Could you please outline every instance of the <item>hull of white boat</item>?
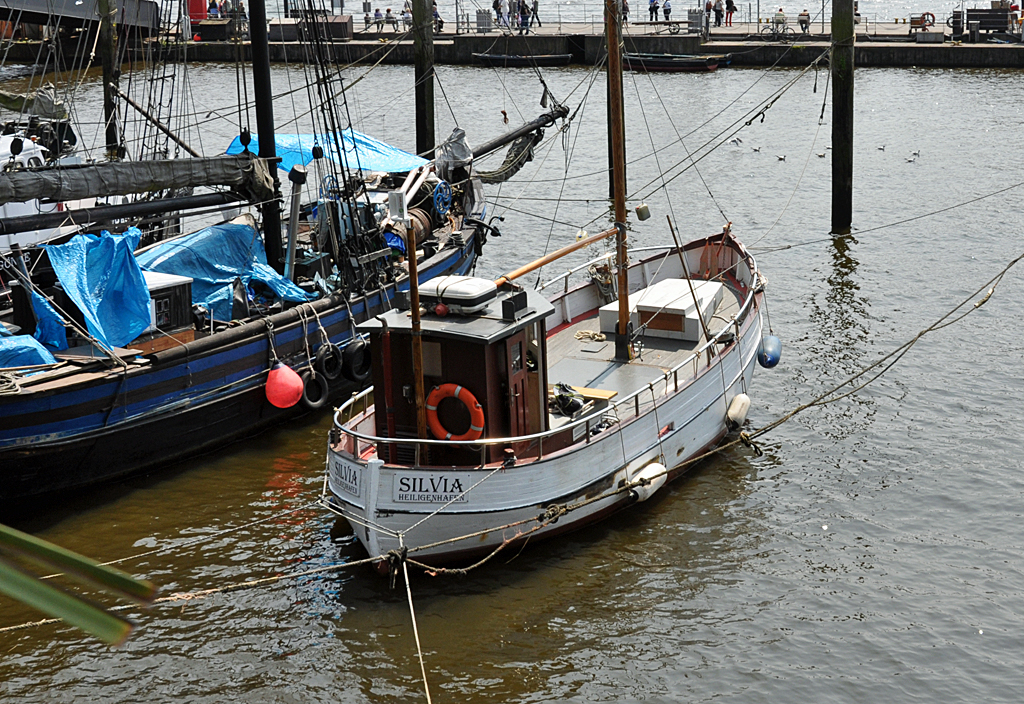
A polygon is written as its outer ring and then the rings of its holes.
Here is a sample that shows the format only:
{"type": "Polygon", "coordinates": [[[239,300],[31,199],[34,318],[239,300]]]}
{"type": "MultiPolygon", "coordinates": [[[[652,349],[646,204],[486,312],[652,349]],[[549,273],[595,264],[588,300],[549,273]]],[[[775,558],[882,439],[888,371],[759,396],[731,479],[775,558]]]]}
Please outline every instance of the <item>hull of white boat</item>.
{"type": "MultiPolygon", "coordinates": [[[[349,519],[355,534],[373,557],[406,546],[414,559],[430,564],[458,563],[527,538],[532,541],[586,525],[634,502],[627,485],[645,466],[656,461],[670,468],[670,480],[684,473],[691,461],[725,437],[728,406],[737,394],[749,392],[762,327],[758,305],[742,325],[740,339],[684,385],[682,378],[677,391],[669,376],[638,397],[639,404],[619,411],[619,423],[563,450],[509,467],[453,468],[394,466],[376,462],[371,445],[363,455],[330,449],[327,484],[329,508],[349,519]],[[552,507],[570,509],[555,521],[545,519],[552,507]]],[[[353,422],[372,429],[372,412],[353,422]]]]}

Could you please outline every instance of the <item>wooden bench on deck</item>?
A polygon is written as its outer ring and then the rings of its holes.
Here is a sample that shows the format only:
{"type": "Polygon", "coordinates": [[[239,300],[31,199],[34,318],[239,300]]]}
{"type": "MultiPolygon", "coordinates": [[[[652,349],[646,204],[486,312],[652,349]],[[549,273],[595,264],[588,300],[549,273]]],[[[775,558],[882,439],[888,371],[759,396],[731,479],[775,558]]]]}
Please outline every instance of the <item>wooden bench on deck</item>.
{"type": "Polygon", "coordinates": [[[1002,32],[1009,33],[1013,31],[1011,20],[1012,11],[1008,9],[996,9],[968,8],[966,11],[966,26],[963,28],[969,32],[972,22],[980,22],[979,30],[987,32],[1002,32]]]}

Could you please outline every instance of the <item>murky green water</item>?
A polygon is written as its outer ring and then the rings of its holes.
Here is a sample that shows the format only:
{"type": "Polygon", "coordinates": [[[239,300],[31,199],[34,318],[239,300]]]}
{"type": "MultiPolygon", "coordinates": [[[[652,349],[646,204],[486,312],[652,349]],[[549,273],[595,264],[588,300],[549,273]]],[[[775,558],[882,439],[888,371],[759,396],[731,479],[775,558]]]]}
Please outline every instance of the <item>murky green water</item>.
{"type": "MultiPolygon", "coordinates": [[[[739,449],[713,459],[642,507],[550,545],[533,545],[462,579],[416,577],[413,590],[433,701],[656,701],[805,702],[1018,701],[1022,589],[1021,366],[1024,348],[1018,329],[1022,273],[1013,269],[986,305],[958,324],[925,336],[886,376],[853,398],[804,412],[765,438],[764,458],[739,449]]],[[[661,241],[668,212],[684,234],[707,234],[728,218],[768,274],[770,326],[785,341],[781,365],[755,375],[751,428],[769,423],[894,349],[951,310],[1021,252],[1018,188],[936,216],[876,229],[1006,188],[1020,182],[1018,72],[860,70],[857,75],[855,239],[833,245],[829,233],[830,125],[818,126],[826,77],[809,75],[739,137],[699,163],[706,188],[691,169],[671,184],[671,203],[641,185],[684,157],[661,101],[684,134],[725,108],[725,113],[685,141],[694,150],[795,74],[722,69],[706,76],[627,76],[629,158],[659,153],[629,166],[630,187],[645,197],[656,217],[633,228],[637,243],[661,241]]],[[[405,594],[361,567],[137,611],[140,629],[116,651],[61,626],[0,633],[0,693],[5,701],[218,702],[399,702],[424,700],[405,594]]],[[[24,525],[40,535],[103,560],[159,551],[123,565],[173,594],[346,563],[363,555],[349,537],[330,538],[331,520],[309,506],[321,489],[328,418],[306,419],[183,466],[102,489],[34,517],[24,525]]],[[[602,214],[607,181],[600,175],[567,181],[556,212],[566,155],[557,139],[500,192],[505,236],[490,242],[479,273],[495,274],[572,240],[578,227],[602,214]]],[[[441,68],[441,85],[474,144],[502,130],[501,113],[535,115],[541,90],[531,72],[441,68]]],[[[411,69],[393,67],[362,82],[351,106],[359,128],[411,148],[411,69]]],[[[572,174],[604,167],[603,83],[599,80],[568,142],[572,174]]],[[[195,102],[204,111],[231,102],[234,69],[207,67],[191,73],[195,102]]],[[[575,69],[545,73],[555,95],[562,98],[589,75],[575,69]]],[[[212,121],[201,136],[208,153],[225,146],[235,127],[212,121]]],[[[40,618],[3,598],[0,626],[40,618]]],[[[275,85],[301,82],[302,70],[280,68],[275,85]]],[[[446,133],[453,121],[439,91],[438,119],[446,133]]],[[[300,96],[278,103],[280,113],[303,110],[300,96]]],[[[79,110],[96,105],[94,85],[79,110]]]]}

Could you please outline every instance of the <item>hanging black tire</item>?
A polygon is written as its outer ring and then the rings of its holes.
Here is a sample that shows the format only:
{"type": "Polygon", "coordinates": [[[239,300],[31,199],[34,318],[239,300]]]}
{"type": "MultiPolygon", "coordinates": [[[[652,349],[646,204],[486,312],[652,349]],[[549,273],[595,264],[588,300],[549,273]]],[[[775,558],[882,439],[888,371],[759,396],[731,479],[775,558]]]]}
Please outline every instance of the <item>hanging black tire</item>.
{"type": "Polygon", "coordinates": [[[372,361],[370,345],[364,340],[357,337],[347,344],[342,351],[342,374],[351,381],[362,384],[369,379],[372,366],[372,361]]]}
{"type": "Polygon", "coordinates": [[[324,343],[317,350],[315,357],[316,370],[330,381],[336,380],[342,373],[343,360],[341,350],[335,345],[331,343],[324,343]]]}
{"type": "Polygon", "coordinates": [[[329,388],[328,381],[323,374],[315,373],[311,370],[307,368],[300,375],[303,381],[303,391],[301,399],[304,406],[310,410],[316,410],[323,407],[327,403],[329,396],[329,388]]]}

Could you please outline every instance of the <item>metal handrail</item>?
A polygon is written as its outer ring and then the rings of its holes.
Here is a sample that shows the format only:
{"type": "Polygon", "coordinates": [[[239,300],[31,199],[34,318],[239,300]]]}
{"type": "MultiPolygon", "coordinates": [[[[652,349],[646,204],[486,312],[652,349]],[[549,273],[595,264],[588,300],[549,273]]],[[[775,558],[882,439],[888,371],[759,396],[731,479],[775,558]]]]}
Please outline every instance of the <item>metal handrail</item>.
{"type": "MultiPolygon", "coordinates": [[[[388,438],[365,434],[344,427],[339,417],[361,399],[365,399],[372,391],[374,387],[369,387],[351,398],[335,410],[334,425],[342,432],[356,439],[371,443],[458,446],[478,449],[482,446],[488,446],[518,443],[544,439],[591,422],[630,402],[638,403],[639,395],[649,390],[647,385],[632,393],[591,414],[554,429],[523,436],[458,441],[423,438],[388,438]]],[[[735,327],[735,333],[737,344],[740,337],[740,321],[746,318],[758,288],[756,280],[749,288],[747,297],[736,316],[707,342],[688,357],[663,374],[661,379],[666,385],[666,395],[670,379],[682,368],[692,363],[719,340],[731,327],[735,327]]],[[[757,275],[756,261],[750,254],[741,249],[741,254],[748,258],[752,265],[751,270],[757,275]]],[[[657,378],[648,385],[650,386],[658,382],[657,378]]]]}

